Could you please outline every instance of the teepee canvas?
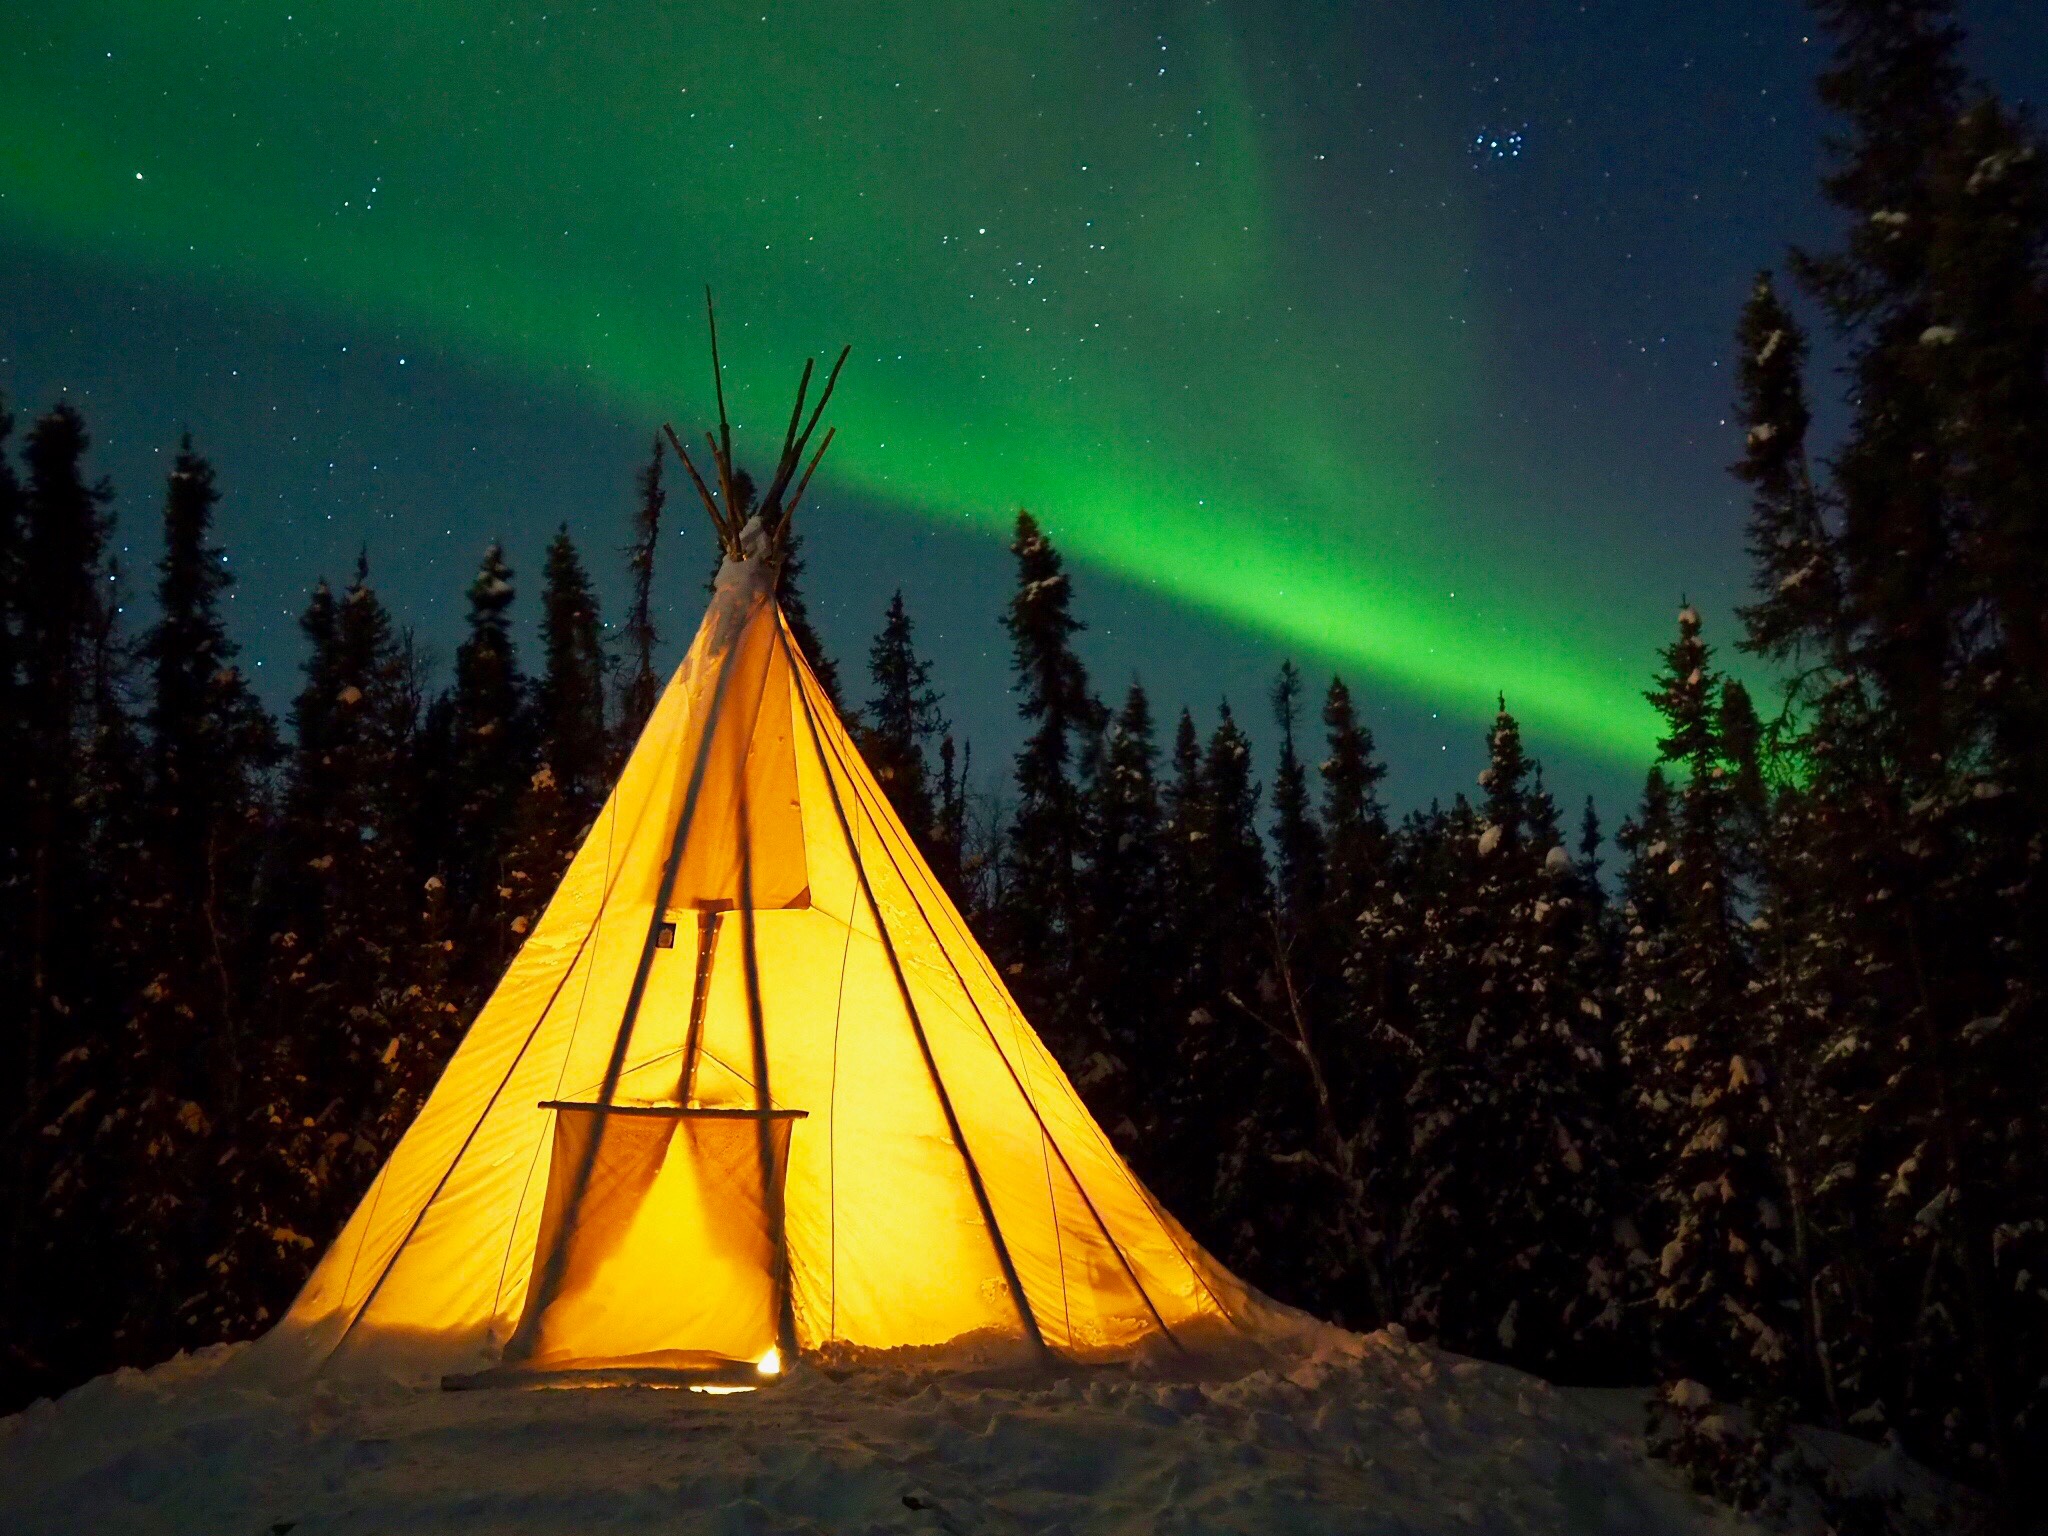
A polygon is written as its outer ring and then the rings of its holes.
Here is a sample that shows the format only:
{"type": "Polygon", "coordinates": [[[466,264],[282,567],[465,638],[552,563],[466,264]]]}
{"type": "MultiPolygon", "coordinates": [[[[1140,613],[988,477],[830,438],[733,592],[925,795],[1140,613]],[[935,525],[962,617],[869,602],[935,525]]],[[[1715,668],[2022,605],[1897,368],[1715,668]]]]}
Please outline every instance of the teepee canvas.
{"type": "Polygon", "coordinates": [[[803,448],[793,416],[781,470],[750,516],[718,443],[726,557],[707,616],[560,886],[412,1125],[272,1337],[316,1365],[396,1348],[412,1359],[512,1373],[772,1369],[787,1356],[917,1348],[1010,1348],[1088,1362],[1240,1339],[1260,1301],[1199,1249],[1131,1174],[1017,1006],[896,817],[802,656],[774,597],[792,449],[803,448]]]}

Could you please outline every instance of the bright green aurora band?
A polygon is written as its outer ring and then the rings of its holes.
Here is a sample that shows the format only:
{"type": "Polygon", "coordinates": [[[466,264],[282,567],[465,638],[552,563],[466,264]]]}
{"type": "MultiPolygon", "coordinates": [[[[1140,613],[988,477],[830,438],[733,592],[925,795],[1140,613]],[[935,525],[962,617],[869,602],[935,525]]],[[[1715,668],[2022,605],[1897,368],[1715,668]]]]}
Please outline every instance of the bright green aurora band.
{"type": "MultiPolygon", "coordinates": [[[[708,410],[700,286],[718,290],[738,418],[758,441],[777,431],[802,356],[854,340],[829,471],[839,487],[914,513],[1005,532],[1017,506],[1031,506],[1073,555],[1479,719],[1502,684],[1529,722],[1604,756],[1640,759],[1652,735],[1639,692],[1644,649],[1579,570],[1583,559],[1448,491],[1481,368],[1481,324],[1445,325],[1447,312],[1476,308],[1460,276],[1472,235],[1439,200],[1329,168],[1357,144],[1314,139],[1281,80],[1253,61],[1222,11],[1162,7],[1152,23],[1076,4],[853,0],[768,10],[623,0],[567,9],[444,0],[217,0],[200,8],[132,0],[41,9],[30,44],[0,55],[0,233],[51,249],[346,315],[426,328],[463,353],[545,384],[574,373],[649,421],[702,422],[708,410]]],[[[1459,149],[1450,126],[1402,121],[1428,109],[1351,93],[1343,106],[1356,133],[1459,149]]]]}

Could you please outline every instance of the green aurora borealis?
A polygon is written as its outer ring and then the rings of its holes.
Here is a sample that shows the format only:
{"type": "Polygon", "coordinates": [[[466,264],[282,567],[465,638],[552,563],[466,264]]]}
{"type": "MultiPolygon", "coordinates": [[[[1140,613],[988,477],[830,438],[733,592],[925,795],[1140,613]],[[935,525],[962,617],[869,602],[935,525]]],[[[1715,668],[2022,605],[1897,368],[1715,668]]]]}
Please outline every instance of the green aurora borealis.
{"type": "Polygon", "coordinates": [[[1484,309],[1463,277],[1477,232],[1417,177],[1373,187],[1349,151],[1376,138],[1404,166],[1459,172],[1459,126],[1341,79],[1286,83],[1249,57],[1224,11],[1161,5],[1157,21],[1066,3],[837,4],[794,10],[615,2],[550,16],[541,6],[443,3],[210,3],[200,18],[143,0],[51,10],[35,19],[41,45],[0,61],[0,233],[46,249],[243,290],[322,313],[391,317],[534,386],[580,374],[653,423],[701,424],[709,410],[700,289],[717,289],[740,425],[773,434],[804,355],[854,342],[829,470],[839,485],[904,511],[1006,531],[1019,504],[1041,512],[1070,555],[1479,719],[1501,683],[1531,725],[1597,756],[1642,762],[1654,733],[1640,695],[1647,638],[1585,567],[1587,550],[1479,499],[1457,466],[1486,370],[1484,309]]]}

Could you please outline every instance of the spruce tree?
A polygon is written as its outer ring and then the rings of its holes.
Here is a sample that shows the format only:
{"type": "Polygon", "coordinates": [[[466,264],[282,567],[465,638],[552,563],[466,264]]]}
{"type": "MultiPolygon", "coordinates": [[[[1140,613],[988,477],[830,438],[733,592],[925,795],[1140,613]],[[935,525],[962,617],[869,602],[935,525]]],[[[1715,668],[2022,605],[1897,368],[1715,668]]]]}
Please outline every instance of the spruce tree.
{"type": "Polygon", "coordinates": [[[508,614],[515,597],[514,574],[496,543],[488,547],[468,594],[467,635],[456,651],[454,684],[450,696],[448,773],[451,807],[446,873],[452,905],[464,935],[464,980],[478,992],[495,981],[517,946],[515,925],[533,904],[526,880],[512,881],[508,862],[520,800],[533,775],[524,680],[517,663],[508,614]]]}
{"type": "Polygon", "coordinates": [[[1202,773],[1202,741],[1190,711],[1183,709],[1177,721],[1170,759],[1171,773],[1163,788],[1161,964],[1167,981],[1160,1005],[1167,1024],[1154,1056],[1162,1068],[1155,1082],[1135,1084],[1143,1100],[1144,1149],[1139,1166],[1148,1184],[1170,1209],[1188,1213],[1210,1197],[1211,1170],[1202,1168],[1190,1106],[1196,1087],[1186,1079],[1190,1037],[1213,1027],[1215,1016],[1205,979],[1197,974],[1196,956],[1205,917],[1203,907],[1205,849],[1210,819],[1207,790],[1202,773]]]}
{"type": "Polygon", "coordinates": [[[1417,1040],[1410,967],[1425,906],[1423,872],[1435,863],[1423,850],[1440,839],[1442,816],[1412,818],[1400,837],[1390,830],[1377,791],[1386,770],[1342,680],[1333,676],[1322,709],[1327,748],[1319,767],[1328,865],[1325,893],[1326,997],[1317,1019],[1316,1074],[1329,1101],[1327,1130],[1317,1150],[1328,1194],[1323,1209],[1309,1222],[1303,1267],[1313,1279],[1307,1293],[1317,1309],[1350,1327],[1377,1326],[1401,1313],[1389,1264],[1407,1174],[1412,1171],[1402,1099],[1406,1062],[1417,1040]]]}
{"type": "Polygon", "coordinates": [[[1085,908],[1089,915],[1083,960],[1092,1034],[1105,1049],[1086,1063],[1077,1082],[1097,1117],[1128,1156],[1143,1144],[1142,1126],[1158,1108],[1172,1078],[1174,1037],[1170,1003],[1174,982],[1164,938],[1173,915],[1167,907],[1161,801],[1156,779],[1157,753],[1149,697],[1135,680],[1105,736],[1099,769],[1088,792],[1085,908]]]}
{"type": "MultiPolygon", "coordinates": [[[[1869,897],[1882,888],[1869,833],[1887,778],[1855,647],[1840,551],[1806,453],[1811,419],[1803,382],[1809,344],[1766,273],[1755,284],[1738,328],[1738,420],[1744,431],[1744,454],[1732,471],[1751,488],[1750,542],[1757,600],[1741,610],[1744,648],[1784,670],[1784,708],[1776,724],[1759,731],[1757,776],[1771,757],[1790,768],[1777,795],[1739,773],[1735,794],[1754,824],[1755,966],[1750,1009],[1778,1069],[1775,1152],[1789,1200],[1792,1265],[1803,1297],[1796,1382],[1811,1411],[1840,1426],[1878,1408],[1886,1391],[1872,1348],[1881,1261],[1876,1236],[1866,1117],[1885,1069],[1876,1059],[1877,1022],[1856,955],[1868,932],[1869,897]]],[[[1733,754],[1746,756],[1750,726],[1724,692],[1723,725],[1733,754]]]]}
{"type": "Polygon", "coordinates": [[[258,1041],[247,1113],[236,1129],[234,1154],[219,1165],[236,1212],[231,1235],[208,1262],[215,1279],[209,1298],[221,1335],[235,1337],[266,1325],[287,1301],[375,1171],[381,1150],[370,1134],[379,1121],[386,1066],[403,1055],[413,1014],[404,997],[413,975],[418,913],[395,894],[411,888],[415,870],[405,840],[404,770],[417,706],[406,651],[370,581],[366,558],[339,598],[322,581],[300,622],[311,648],[292,715],[294,740],[287,770],[273,879],[280,898],[272,915],[264,1009],[271,1031],[258,1041]]]}
{"type": "MultiPolygon", "coordinates": [[[[1890,1381],[1862,1383],[1861,1423],[1883,1423],[1942,1466],[1990,1476],[2012,1505],[2038,1457],[2021,1444],[2039,1433],[2040,1374],[2022,1340],[2048,1347],[2043,1314],[2013,1282],[2043,1257],[2031,1239],[2048,1212],[2008,1193],[2041,1186],[2041,1054],[2020,1043],[2038,1029],[2038,989],[2024,980],[2047,902],[2033,876],[2042,802],[2027,802],[2038,745],[2007,757],[1997,743],[2023,740],[2039,684],[2017,662],[2038,640],[2041,561],[2038,444],[2041,440],[2039,145],[1964,73],[1954,13],[1945,4],[1831,0],[1817,7],[1835,47],[1820,93],[1844,124],[1823,189],[1845,219],[1837,248],[1799,263],[1849,359],[1852,412],[1825,491],[1842,594],[1828,705],[1814,710],[1804,788],[1795,807],[1829,898],[1812,904],[1813,928],[1842,947],[1825,969],[1852,982],[1836,1012],[1846,1042],[1867,1051],[1868,1093],[1843,1084],[1824,1132],[1850,1172],[1827,1186],[1825,1222],[1855,1234],[1867,1255],[1872,1337],[1913,1341],[1880,1362],[1890,1381]]],[[[1759,643],[1783,651],[1793,616],[1767,590],[1757,609],[1779,623],[1759,643]]]]}
{"type": "Polygon", "coordinates": [[[212,1171],[243,1103],[242,1071],[258,1033],[249,989],[259,954],[251,927],[268,827],[265,777],[278,752],[275,727],[240,672],[221,608],[234,579],[211,533],[218,492],[211,467],[186,438],[172,466],[164,507],[164,553],[159,565],[158,618],[141,645],[148,668],[147,751],[141,857],[133,863],[136,911],[147,914],[141,935],[141,987],[128,1013],[129,1112],[109,1133],[117,1148],[122,1207],[116,1218],[138,1282],[122,1327],[124,1352],[133,1360],[154,1360],[178,1347],[211,1341],[202,1301],[210,1283],[203,1263],[226,1234],[212,1171]]]}
{"type": "Polygon", "coordinates": [[[1642,849],[1647,860],[1666,859],[1659,887],[1670,912],[1661,942],[1623,971],[1629,987],[1628,1062],[1647,1155],[1651,1197],[1647,1238],[1656,1260],[1648,1284],[1657,1313],[1652,1326],[1667,1372],[1775,1402],[1785,1395],[1796,1334],[1790,1326],[1800,1302],[1790,1276],[1786,1193],[1775,1149],[1774,1065],[1750,1003],[1754,965],[1739,904],[1743,819],[1731,786],[1721,707],[1722,684],[1702,636],[1700,615],[1687,605],[1650,698],[1666,725],[1659,756],[1680,774],[1667,835],[1642,849]]]}
{"type": "Polygon", "coordinates": [[[1594,797],[1590,794],[1586,797],[1581,817],[1577,859],[1574,865],[1582,895],[1594,917],[1604,916],[1607,898],[1602,879],[1604,863],[1602,858],[1603,832],[1594,797]]]}
{"type": "Polygon", "coordinates": [[[978,868],[971,867],[967,848],[969,832],[966,776],[972,752],[962,755],[950,731],[942,735],[938,744],[939,771],[935,787],[934,828],[930,859],[936,877],[971,920],[978,919],[984,907],[978,868]]]}
{"type": "Polygon", "coordinates": [[[863,752],[881,786],[918,847],[929,855],[938,836],[940,807],[934,795],[928,754],[947,731],[939,696],[930,683],[930,666],[916,654],[913,626],[899,590],[893,595],[882,629],[874,639],[869,652],[869,671],[874,691],[867,704],[861,736],[863,752]]]}
{"type": "Polygon", "coordinates": [[[1245,1108],[1226,1168],[1241,1209],[1235,1226],[1236,1260],[1286,1300],[1357,1323],[1386,1316],[1368,1272],[1380,1231],[1370,1204],[1361,1119],[1370,1120],[1382,1083],[1373,1081],[1345,983],[1344,962],[1359,915],[1359,883],[1384,872],[1384,828],[1373,789],[1381,770],[1372,757],[1371,737],[1358,727],[1340,683],[1325,716],[1333,738],[1327,799],[1338,814],[1329,835],[1318,821],[1296,743],[1300,678],[1289,663],[1272,693],[1280,744],[1274,792],[1275,897],[1255,927],[1263,962],[1255,1001],[1232,993],[1231,1003],[1264,1033],[1264,1051],[1239,1094],[1245,1108]],[[1331,873],[1340,836],[1343,895],[1331,901],[1331,873]]]}
{"type": "Polygon", "coordinates": [[[1581,1369],[1604,1355],[1619,1323],[1620,1286],[1606,1250],[1618,1175],[1603,1089],[1607,1062],[1601,1011],[1575,968],[1587,914],[1540,773],[1503,702],[1490,733],[1481,807],[1459,804],[1444,818],[1414,923],[1404,1119],[1415,1169],[1399,1220],[1393,1270],[1406,1319],[1460,1350],[1481,1351],[1550,1371],[1581,1369]]]}
{"type": "MultiPolygon", "coordinates": [[[[547,549],[541,630],[545,668],[533,687],[531,732],[534,765],[512,815],[511,838],[501,881],[507,891],[500,908],[509,942],[519,942],[538,919],[603,803],[608,784],[609,740],[606,733],[604,659],[596,598],[573,541],[563,525],[547,549]]],[[[446,925],[446,896],[437,889],[426,893],[437,922],[446,925]]]]}
{"type": "Polygon", "coordinates": [[[107,1185],[85,1161],[94,1124],[112,1110],[121,1086],[117,1050],[123,954],[99,932],[108,908],[102,832],[92,817],[113,762],[106,733],[119,734],[119,700],[111,696],[114,623],[106,545],[111,527],[108,486],[87,479],[88,434],[77,412],[62,402],[37,421],[27,436],[13,616],[18,662],[16,731],[7,755],[17,759],[21,797],[18,922],[11,945],[21,957],[12,1001],[6,1108],[11,1140],[0,1293],[17,1357],[7,1362],[9,1396],[105,1367],[95,1342],[111,1303],[104,1266],[93,1263],[106,1221],[107,1185]]]}
{"type": "Polygon", "coordinates": [[[1341,678],[1332,677],[1322,709],[1327,753],[1317,769],[1323,786],[1322,819],[1328,850],[1327,892],[1333,929],[1348,934],[1366,900],[1382,878],[1389,855],[1389,830],[1378,790],[1387,770],[1378,758],[1372,731],[1358,715],[1351,693],[1341,678]]]}
{"type": "Polygon", "coordinates": [[[1278,999],[1272,969],[1273,890],[1258,818],[1261,787],[1254,778],[1250,744],[1225,701],[1202,755],[1199,772],[1199,819],[1189,828],[1187,905],[1183,909],[1189,940],[1186,983],[1192,1003],[1178,1046],[1179,1118],[1196,1197],[1187,1209],[1198,1232],[1254,1275],[1270,1266],[1254,1215],[1270,1185],[1270,1168],[1256,1155],[1267,1139],[1254,1121],[1258,1102],[1246,1089],[1264,1078],[1271,1052],[1264,1017],[1278,999]]]}
{"type": "Polygon", "coordinates": [[[1284,663],[1272,692],[1272,704],[1279,733],[1279,753],[1274,780],[1272,837],[1275,854],[1275,881],[1281,909],[1291,930],[1299,935],[1317,927],[1325,895],[1327,850],[1323,830],[1316,820],[1305,767],[1297,749],[1296,729],[1300,711],[1301,678],[1290,660],[1284,663]]]}
{"type": "Polygon", "coordinates": [[[1030,730],[1014,769],[1017,801],[1008,833],[998,940],[1020,1003],[1069,1072],[1077,1071],[1101,1045],[1089,1037],[1075,987],[1081,969],[1082,913],[1079,875],[1085,850],[1084,789],[1078,772],[1093,750],[1104,721],[1072,639],[1084,626],[1072,614],[1072,593],[1061,557],[1028,512],[1019,512],[1012,548],[1017,564],[1017,586],[1003,621],[1010,636],[1018,707],[1030,730]]]}
{"type": "Polygon", "coordinates": [[[539,756],[550,765],[572,812],[586,824],[606,795],[609,779],[605,746],[605,660],[597,599],[580,556],[564,524],[548,546],[545,566],[541,633],[545,664],[535,693],[539,756]]]}
{"type": "Polygon", "coordinates": [[[618,637],[623,652],[613,757],[621,764],[636,742],[659,697],[661,685],[654,659],[661,637],[654,620],[653,587],[662,516],[667,496],[662,481],[663,441],[658,433],[654,438],[649,460],[637,479],[638,497],[631,544],[626,549],[631,586],[624,621],[618,637]]]}

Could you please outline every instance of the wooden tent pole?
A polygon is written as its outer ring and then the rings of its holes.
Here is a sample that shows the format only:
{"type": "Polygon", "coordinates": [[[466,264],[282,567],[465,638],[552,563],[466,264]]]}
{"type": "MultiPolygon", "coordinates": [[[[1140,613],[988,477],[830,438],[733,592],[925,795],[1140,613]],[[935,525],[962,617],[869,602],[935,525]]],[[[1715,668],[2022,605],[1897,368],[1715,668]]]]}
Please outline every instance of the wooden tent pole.
{"type": "MultiPolygon", "coordinates": [[[[744,625],[733,637],[722,659],[681,812],[678,819],[634,975],[597,1100],[608,1105],[613,1099],[650,977],[658,939],[677,880],[688,832],[694,820],[708,768],[709,756],[738,655],[744,625]]],[[[601,1118],[580,1158],[564,1211],[561,1234],[573,1233],[603,1139],[603,1122],[601,1118]]],[[[528,1298],[526,1316],[535,1328],[561,1283],[566,1261],[566,1242],[558,1241],[528,1298]]],[[[529,1343],[524,1326],[505,1347],[508,1359],[529,1343]]]]}
{"type": "Polygon", "coordinates": [[[690,1015],[677,1091],[678,1103],[688,1104],[692,1096],[700,1057],[710,982],[720,928],[720,911],[708,907],[699,911],[696,956],[690,1015]]]}
{"type": "MultiPolygon", "coordinates": [[[[987,1190],[938,1067],[892,939],[882,915],[832,772],[827,765],[825,775],[829,797],[855,871],[858,885],[875,926],[909,1022],[955,1146],[962,1159],[977,1206],[992,1243],[1021,1322],[1030,1341],[1043,1355],[1052,1355],[1036,1319],[995,1214],[987,1190]]],[[[801,684],[797,658],[778,608],[777,633],[799,694],[814,751],[823,765],[826,754],[811,701],[801,684]]]]}
{"type": "Polygon", "coordinates": [[[785,1201],[775,1153],[775,1128],[769,1116],[771,1101],[764,1015],[761,997],[751,862],[751,811],[743,765],[737,805],[739,828],[739,903],[743,966],[755,1084],[756,1138],[764,1210],[769,1226],[776,1305],[778,1348],[785,1363],[795,1358],[796,1342],[787,1245],[785,1201]]]}

